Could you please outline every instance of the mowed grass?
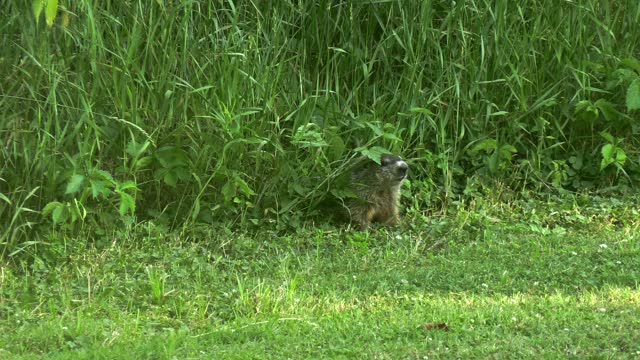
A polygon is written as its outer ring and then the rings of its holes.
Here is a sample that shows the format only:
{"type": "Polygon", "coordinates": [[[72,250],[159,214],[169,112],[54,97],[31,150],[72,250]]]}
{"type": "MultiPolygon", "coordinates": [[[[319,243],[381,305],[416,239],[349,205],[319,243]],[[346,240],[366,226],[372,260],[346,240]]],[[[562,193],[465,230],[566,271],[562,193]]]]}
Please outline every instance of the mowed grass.
{"type": "Polygon", "coordinates": [[[640,356],[640,264],[637,217],[630,213],[615,219],[574,209],[558,213],[541,207],[519,216],[496,217],[500,209],[488,215],[476,210],[429,217],[410,215],[404,227],[363,233],[321,223],[290,234],[267,231],[251,234],[208,228],[192,228],[180,234],[169,234],[148,223],[98,239],[52,237],[59,245],[41,249],[35,261],[2,266],[1,279],[0,359],[73,359],[326,358],[556,358],[560,357],[633,358],[640,356]]]}

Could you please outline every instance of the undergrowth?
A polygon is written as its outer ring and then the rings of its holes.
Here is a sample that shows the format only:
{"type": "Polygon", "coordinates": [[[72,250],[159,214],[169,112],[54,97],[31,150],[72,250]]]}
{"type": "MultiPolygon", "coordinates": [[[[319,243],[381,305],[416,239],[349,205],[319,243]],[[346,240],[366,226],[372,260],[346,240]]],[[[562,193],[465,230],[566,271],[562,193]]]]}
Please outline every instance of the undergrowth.
{"type": "Polygon", "coordinates": [[[623,194],[634,191],[638,178],[638,109],[640,105],[640,64],[637,51],[640,39],[640,4],[636,1],[608,2],[597,1],[565,2],[538,0],[524,4],[502,0],[490,2],[403,2],[187,1],[113,2],[33,0],[9,2],[0,16],[0,236],[4,257],[44,242],[48,231],[80,233],[93,229],[98,237],[148,220],[173,231],[200,224],[226,223],[236,227],[294,229],[315,216],[323,216],[318,204],[344,196],[342,177],[357,156],[375,157],[385,150],[400,154],[410,162],[412,174],[402,200],[416,211],[443,212],[455,202],[470,202],[485,196],[495,179],[512,191],[541,193],[613,191],[623,194]]]}

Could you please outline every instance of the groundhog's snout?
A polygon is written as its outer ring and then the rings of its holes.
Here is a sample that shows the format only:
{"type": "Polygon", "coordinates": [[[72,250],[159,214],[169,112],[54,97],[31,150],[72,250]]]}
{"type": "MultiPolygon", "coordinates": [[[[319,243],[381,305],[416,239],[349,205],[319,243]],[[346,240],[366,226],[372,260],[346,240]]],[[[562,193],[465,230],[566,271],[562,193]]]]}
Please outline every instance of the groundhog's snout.
{"type": "Polygon", "coordinates": [[[406,177],[408,169],[408,166],[406,162],[402,161],[398,161],[396,164],[396,168],[395,171],[399,178],[402,178],[406,177]]]}

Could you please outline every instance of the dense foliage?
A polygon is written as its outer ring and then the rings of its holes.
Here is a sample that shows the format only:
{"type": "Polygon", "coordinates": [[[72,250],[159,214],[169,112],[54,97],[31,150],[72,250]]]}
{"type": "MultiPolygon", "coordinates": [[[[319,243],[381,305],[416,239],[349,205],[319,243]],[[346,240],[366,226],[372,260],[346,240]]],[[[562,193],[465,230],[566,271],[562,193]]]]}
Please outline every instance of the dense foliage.
{"type": "Polygon", "coordinates": [[[339,179],[356,155],[376,156],[383,149],[402,154],[412,165],[411,189],[405,203],[414,208],[434,207],[451,198],[481,194],[487,179],[498,180],[512,189],[584,191],[614,186],[624,192],[640,178],[638,133],[640,129],[640,2],[636,1],[411,1],[113,1],[35,1],[10,1],[0,15],[0,238],[10,253],[34,240],[31,230],[38,224],[68,228],[130,224],[145,218],[169,226],[198,222],[211,223],[221,219],[259,225],[271,220],[290,227],[328,196],[341,197],[339,179]]]}

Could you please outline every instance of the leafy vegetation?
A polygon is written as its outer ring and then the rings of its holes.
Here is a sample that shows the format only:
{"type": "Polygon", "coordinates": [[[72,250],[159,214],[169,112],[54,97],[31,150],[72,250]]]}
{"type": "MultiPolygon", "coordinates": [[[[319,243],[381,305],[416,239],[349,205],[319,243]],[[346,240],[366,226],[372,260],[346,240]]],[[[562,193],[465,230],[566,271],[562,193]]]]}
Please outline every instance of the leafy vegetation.
{"type": "Polygon", "coordinates": [[[173,228],[224,219],[243,226],[276,224],[280,228],[294,228],[326,199],[343,196],[341,178],[351,160],[360,155],[376,157],[383,150],[399,153],[411,161],[413,189],[406,197],[424,199],[414,205],[421,208],[446,207],[449,201],[483,194],[488,179],[499,179],[513,189],[591,191],[614,186],[623,193],[638,180],[638,109],[640,105],[640,63],[634,50],[638,48],[640,7],[637,2],[559,2],[540,0],[519,4],[502,0],[491,2],[264,2],[222,2],[174,1],[99,3],[36,0],[29,2],[11,2],[2,16],[1,155],[4,164],[0,173],[4,253],[13,253],[28,241],[39,241],[32,228],[56,226],[75,231],[88,228],[104,229],[115,223],[127,226],[148,218],[173,228]]]}
{"type": "Polygon", "coordinates": [[[640,177],[640,3],[636,1],[401,1],[145,1],[34,0],[8,2],[0,13],[0,315],[0,358],[205,358],[212,353],[232,357],[374,357],[383,358],[543,356],[632,357],[640,355],[638,325],[638,181],[640,177]],[[386,150],[404,156],[412,171],[402,191],[405,221],[401,228],[359,232],[327,222],[327,214],[349,194],[346,176],[361,156],[376,160],[386,150]]]}

